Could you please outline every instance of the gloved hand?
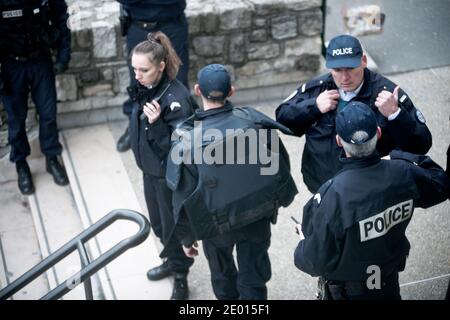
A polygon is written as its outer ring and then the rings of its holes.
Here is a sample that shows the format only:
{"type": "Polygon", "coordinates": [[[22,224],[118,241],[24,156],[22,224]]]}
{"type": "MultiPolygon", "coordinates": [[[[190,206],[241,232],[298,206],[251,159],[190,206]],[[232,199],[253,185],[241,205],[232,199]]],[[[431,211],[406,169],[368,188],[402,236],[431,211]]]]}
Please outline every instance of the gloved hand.
{"type": "Polygon", "coordinates": [[[54,71],[56,75],[64,73],[67,69],[67,64],[59,62],[55,62],[53,66],[54,67],[54,71]]]}

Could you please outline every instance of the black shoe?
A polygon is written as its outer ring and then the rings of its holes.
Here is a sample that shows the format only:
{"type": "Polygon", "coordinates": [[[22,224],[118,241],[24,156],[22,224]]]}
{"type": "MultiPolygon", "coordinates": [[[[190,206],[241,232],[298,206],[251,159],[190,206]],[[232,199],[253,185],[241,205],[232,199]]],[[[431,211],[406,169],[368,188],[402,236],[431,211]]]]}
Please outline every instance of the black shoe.
{"type": "Polygon", "coordinates": [[[128,128],[126,130],[119,139],[116,147],[118,152],[125,152],[129,150],[131,148],[129,131],[128,128]]]}
{"type": "Polygon", "coordinates": [[[169,268],[167,262],[164,262],[163,264],[157,267],[150,269],[147,273],[147,278],[152,281],[155,281],[163,279],[171,275],[172,275],[172,273],[169,268]]]}
{"type": "Polygon", "coordinates": [[[171,300],[187,300],[189,296],[189,291],[187,279],[187,274],[185,273],[174,273],[174,285],[172,293],[171,300]]]}
{"type": "Polygon", "coordinates": [[[57,156],[51,156],[46,158],[46,162],[47,172],[51,174],[53,177],[55,183],[61,186],[67,185],[69,183],[67,175],[65,170],[59,162],[57,158],[57,156]]]}
{"type": "Polygon", "coordinates": [[[18,176],[18,186],[21,193],[25,195],[30,195],[34,193],[35,192],[35,188],[33,183],[31,174],[30,169],[27,162],[24,160],[22,161],[16,162],[16,169],[18,176]]]}

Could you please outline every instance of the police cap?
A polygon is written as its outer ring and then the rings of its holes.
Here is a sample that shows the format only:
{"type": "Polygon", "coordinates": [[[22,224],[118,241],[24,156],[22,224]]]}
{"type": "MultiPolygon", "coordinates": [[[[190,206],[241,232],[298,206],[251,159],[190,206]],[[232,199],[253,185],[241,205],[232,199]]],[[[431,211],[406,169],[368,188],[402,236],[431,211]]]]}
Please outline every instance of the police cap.
{"type": "Polygon", "coordinates": [[[330,41],[326,51],[326,66],[328,69],[341,68],[355,68],[361,65],[362,52],[363,53],[362,47],[358,39],[352,36],[348,35],[341,35],[333,38],[330,41]]]}
{"type": "Polygon", "coordinates": [[[355,101],[352,101],[341,111],[336,115],[336,129],[337,133],[345,142],[353,144],[362,144],[373,138],[377,131],[377,121],[374,113],[369,106],[363,103],[355,101]]]}
{"type": "Polygon", "coordinates": [[[220,64],[211,64],[202,68],[198,73],[198,83],[201,92],[204,97],[211,100],[217,100],[221,101],[225,100],[228,96],[231,90],[231,81],[230,76],[228,72],[224,66],[220,64]]]}

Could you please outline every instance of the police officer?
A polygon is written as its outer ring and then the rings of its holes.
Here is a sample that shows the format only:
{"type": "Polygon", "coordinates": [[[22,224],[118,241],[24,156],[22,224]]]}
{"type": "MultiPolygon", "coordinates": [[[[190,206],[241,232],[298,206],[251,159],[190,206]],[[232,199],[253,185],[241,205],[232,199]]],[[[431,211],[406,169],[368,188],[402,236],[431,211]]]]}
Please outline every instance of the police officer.
{"type": "Polygon", "coordinates": [[[10,160],[15,163],[18,176],[18,185],[22,194],[31,195],[35,190],[29,166],[26,161],[26,157],[30,154],[30,148],[26,133],[25,123],[28,109],[28,96],[30,92],[39,117],[39,137],[41,149],[46,158],[47,170],[53,177],[56,184],[61,185],[69,184],[65,170],[59,162],[57,156],[61,154],[62,148],[58,138],[58,132],[56,118],[56,98],[55,75],[66,70],[70,57],[70,46],[71,40],[70,31],[67,26],[67,7],[65,1],[49,0],[6,0],[0,2],[0,52],[1,72],[4,83],[2,99],[8,118],[8,140],[11,147],[10,160]],[[51,48],[57,50],[56,63],[52,63],[51,48]]]}
{"type": "Polygon", "coordinates": [[[443,169],[428,157],[395,150],[390,153],[390,160],[382,160],[376,150],[376,143],[382,136],[382,130],[377,124],[376,116],[370,107],[360,102],[352,101],[347,107],[336,115],[337,144],[344,148],[339,160],[344,168],[334,177],[321,186],[318,191],[304,207],[302,231],[305,237],[298,245],[295,251],[295,265],[301,270],[313,276],[323,277],[320,282],[324,285],[326,296],[332,299],[400,299],[398,273],[404,270],[410,246],[405,234],[406,229],[411,219],[415,207],[427,208],[446,200],[450,187],[450,182],[443,169]]]}
{"type": "Polygon", "coordinates": [[[406,151],[419,154],[424,154],[430,149],[432,142],[431,134],[425,124],[425,119],[421,112],[415,108],[408,95],[401,89],[388,79],[367,69],[367,59],[357,38],[347,35],[342,35],[331,39],[326,51],[326,66],[331,72],[305,83],[279,106],[276,111],[276,120],[289,127],[297,136],[306,135],[306,141],[302,157],[302,169],[303,179],[310,192],[315,193],[322,184],[337,173],[342,168],[342,164],[337,160],[342,149],[334,142],[335,130],[335,119],[338,112],[346,107],[349,101],[360,101],[370,106],[374,111],[378,122],[383,134],[377,145],[377,149],[381,156],[387,155],[390,151],[397,148],[406,151]]]}
{"type": "MultiPolygon", "coordinates": [[[[126,43],[129,57],[131,50],[139,43],[145,40],[149,32],[161,31],[167,35],[171,41],[172,45],[180,58],[182,62],[177,77],[188,89],[188,72],[189,68],[188,45],[188,25],[184,11],[186,6],[186,0],[117,0],[121,5],[121,21],[122,35],[126,36],[126,43]]],[[[130,139],[128,127],[117,143],[117,151],[124,152],[130,149],[130,139]]],[[[132,110],[132,102],[129,98],[123,105],[123,112],[128,118],[132,110]]],[[[130,61],[128,61],[130,75],[131,85],[136,85],[135,77],[130,61]]]]}
{"type": "MultiPolygon", "coordinates": [[[[133,49],[131,57],[132,65],[138,84],[129,91],[135,103],[130,121],[131,146],[138,166],[143,172],[145,197],[153,230],[165,247],[167,243],[168,231],[172,230],[174,225],[171,206],[172,194],[165,182],[165,169],[167,156],[171,143],[171,134],[177,123],[191,115],[196,105],[185,86],[175,78],[180,65],[180,61],[169,40],[161,31],[148,34],[148,40],[140,43],[133,49]]],[[[187,299],[188,295],[187,273],[194,260],[185,256],[180,243],[172,244],[171,253],[163,264],[148,271],[147,275],[148,279],[153,281],[162,279],[173,274],[175,279],[174,286],[171,298],[175,300],[187,299]]]]}
{"type": "MultiPolygon", "coordinates": [[[[252,108],[235,108],[228,99],[234,92],[228,72],[222,65],[214,64],[205,67],[198,74],[198,84],[194,85],[195,94],[201,97],[204,110],[197,110],[194,115],[183,123],[179,129],[185,133],[179,143],[174,144],[169,158],[166,179],[174,192],[173,197],[174,211],[177,223],[175,235],[181,239],[186,255],[192,258],[198,254],[196,240],[203,240],[203,247],[211,273],[212,288],[217,299],[267,299],[267,283],[271,276],[271,266],[268,253],[271,234],[271,221],[275,223],[278,207],[289,205],[297,192],[289,170],[287,152],[281,146],[279,169],[265,176],[260,172],[257,164],[229,162],[230,151],[247,159],[251,157],[251,152],[238,149],[229,149],[229,145],[220,143],[234,139],[229,132],[235,129],[249,134],[265,127],[277,128],[277,123],[252,108]],[[174,150],[187,141],[183,148],[190,154],[194,152],[194,158],[189,158],[178,166],[174,164],[174,150]],[[217,156],[211,165],[203,156],[199,161],[195,153],[209,150],[217,156]],[[236,247],[238,268],[235,264],[233,254],[236,247]]],[[[278,138],[270,135],[269,145],[274,146],[278,138]]],[[[262,146],[261,141],[252,141],[248,142],[251,150],[254,143],[262,146]]]]}

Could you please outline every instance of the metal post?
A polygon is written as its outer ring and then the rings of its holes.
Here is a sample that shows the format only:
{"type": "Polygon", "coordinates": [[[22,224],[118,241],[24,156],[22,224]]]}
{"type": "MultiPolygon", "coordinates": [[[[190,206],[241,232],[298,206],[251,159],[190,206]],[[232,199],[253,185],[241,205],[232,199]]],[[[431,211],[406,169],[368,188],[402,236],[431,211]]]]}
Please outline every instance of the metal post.
{"type": "MultiPolygon", "coordinates": [[[[84,268],[90,263],[89,258],[87,254],[86,249],[82,241],[78,241],[77,246],[77,248],[79,252],[82,269],[84,268]]],[[[93,300],[93,295],[91,277],[88,277],[84,282],[86,300],[93,300]]]]}

